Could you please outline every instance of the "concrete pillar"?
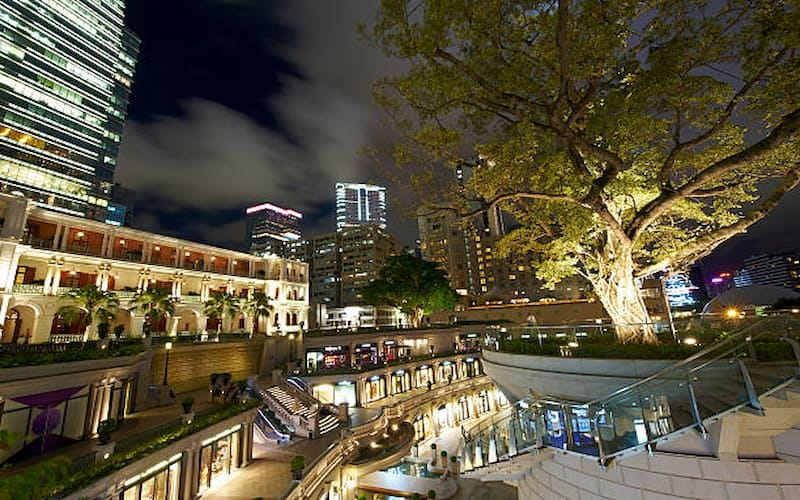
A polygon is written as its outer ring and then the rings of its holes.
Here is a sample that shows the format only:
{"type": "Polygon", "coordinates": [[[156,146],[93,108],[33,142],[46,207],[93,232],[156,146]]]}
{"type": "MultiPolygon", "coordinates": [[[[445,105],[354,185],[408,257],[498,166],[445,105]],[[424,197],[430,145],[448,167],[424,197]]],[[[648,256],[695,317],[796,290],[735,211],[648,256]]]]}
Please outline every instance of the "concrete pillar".
{"type": "Polygon", "coordinates": [[[137,315],[131,314],[131,326],[130,337],[143,337],[143,327],[145,319],[143,315],[137,315]]]}
{"type": "Polygon", "coordinates": [[[33,329],[32,330],[31,343],[41,343],[48,342],[49,340],[54,314],[42,314],[36,316],[33,329]]]}
{"type": "Polygon", "coordinates": [[[69,236],[69,234],[71,227],[67,225],[65,225],[63,229],[61,238],[59,246],[62,251],[66,249],[69,236]]]}
{"type": "Polygon", "coordinates": [[[44,281],[43,290],[43,295],[49,295],[51,290],[54,273],[54,264],[49,263],[47,273],[44,281]]]}
{"type": "Polygon", "coordinates": [[[207,334],[207,323],[208,317],[204,315],[200,315],[199,317],[198,315],[198,330],[199,330],[201,334],[207,334]]]}
{"type": "Polygon", "coordinates": [[[56,265],[50,291],[51,295],[58,295],[59,291],[61,277],[61,273],[64,262],[60,260],[56,265]]]}
{"type": "Polygon", "coordinates": [[[54,250],[59,248],[59,242],[61,235],[63,227],[60,223],[56,225],[56,229],[54,235],[52,246],[54,250]]]}
{"type": "Polygon", "coordinates": [[[101,248],[100,255],[103,256],[108,256],[110,255],[108,250],[110,237],[109,233],[105,233],[104,232],[103,237],[101,244],[101,248]]]}
{"type": "Polygon", "coordinates": [[[173,336],[177,336],[178,326],[180,318],[179,316],[170,316],[167,320],[167,331],[168,335],[173,336]]]}

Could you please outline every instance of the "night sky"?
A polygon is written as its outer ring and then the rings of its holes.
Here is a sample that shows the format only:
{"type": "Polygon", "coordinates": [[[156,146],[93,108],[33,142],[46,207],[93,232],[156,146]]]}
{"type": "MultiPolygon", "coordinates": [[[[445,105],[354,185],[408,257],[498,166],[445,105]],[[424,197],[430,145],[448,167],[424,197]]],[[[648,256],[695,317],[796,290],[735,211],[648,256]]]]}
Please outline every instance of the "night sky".
{"type": "MultiPolygon", "coordinates": [[[[392,134],[381,125],[382,111],[372,102],[368,89],[374,79],[397,70],[397,65],[357,39],[355,24],[373,20],[376,2],[357,0],[320,1],[316,0],[128,0],[128,24],[143,40],[116,176],[123,185],[137,190],[136,227],[233,248],[244,247],[244,208],[266,200],[304,212],[304,235],[334,230],[334,184],[338,181],[373,182],[389,186],[389,229],[408,244],[416,238],[416,223],[408,217],[408,195],[386,179],[387,174],[360,153],[361,147],[389,148],[392,134]]],[[[800,191],[795,190],[769,218],[752,228],[750,232],[728,242],[702,264],[710,270],[728,269],[750,254],[800,248],[800,191]]]]}

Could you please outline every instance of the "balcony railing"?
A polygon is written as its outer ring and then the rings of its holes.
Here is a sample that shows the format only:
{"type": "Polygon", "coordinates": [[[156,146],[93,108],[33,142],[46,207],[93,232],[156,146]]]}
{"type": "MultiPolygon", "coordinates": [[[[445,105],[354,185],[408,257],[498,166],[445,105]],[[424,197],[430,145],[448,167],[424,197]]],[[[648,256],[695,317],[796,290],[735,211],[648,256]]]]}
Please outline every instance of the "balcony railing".
{"type": "Polygon", "coordinates": [[[16,293],[27,294],[40,295],[44,293],[44,286],[35,284],[15,284],[13,287],[13,292],[16,293]]]}
{"type": "Polygon", "coordinates": [[[23,241],[26,244],[31,246],[35,248],[44,249],[52,249],[53,245],[53,239],[48,239],[40,238],[29,235],[27,235],[23,241]]]}
{"type": "Polygon", "coordinates": [[[142,262],[142,252],[124,251],[118,251],[113,253],[112,257],[118,260],[122,260],[134,262],[142,262]]]}
{"type": "Polygon", "coordinates": [[[176,267],[175,258],[155,257],[151,257],[150,262],[151,264],[164,266],[167,267],[176,267]]]}
{"type": "Polygon", "coordinates": [[[198,295],[182,295],[180,299],[181,303],[201,303],[201,297],[198,295]]]}
{"type": "Polygon", "coordinates": [[[70,253],[85,255],[101,256],[101,249],[98,247],[92,247],[87,244],[89,243],[82,243],[78,242],[66,246],[65,250],[70,253]]]}

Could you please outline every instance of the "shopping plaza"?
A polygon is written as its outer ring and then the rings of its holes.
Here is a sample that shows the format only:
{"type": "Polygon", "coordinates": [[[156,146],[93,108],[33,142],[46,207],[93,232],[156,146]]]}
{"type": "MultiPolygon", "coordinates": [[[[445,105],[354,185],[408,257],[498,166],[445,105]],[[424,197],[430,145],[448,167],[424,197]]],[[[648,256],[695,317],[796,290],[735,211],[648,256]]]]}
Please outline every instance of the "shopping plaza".
{"type": "Polygon", "coordinates": [[[687,354],[666,359],[650,356],[623,360],[579,351],[583,342],[615,331],[589,302],[532,304],[540,318],[571,314],[577,319],[557,325],[491,321],[490,313],[514,317],[529,314],[520,310],[480,309],[481,320],[435,324],[416,329],[393,326],[308,330],[308,269],[304,263],[273,257],[261,257],[45,211],[16,196],[0,195],[0,279],[4,320],[0,358],[0,430],[7,444],[0,449],[0,489],[26,487],[15,479],[20,472],[41,467],[57,478],[46,497],[116,499],[183,499],[228,496],[298,499],[391,498],[468,498],[477,490],[491,498],[800,498],[800,393],[797,382],[800,354],[794,314],[748,318],[695,320],[725,339],[697,347],[690,325],[672,329],[672,334],[687,354]],[[120,303],[105,334],[79,320],[67,321],[58,312],[69,301],[63,293],[91,286],[116,295],[120,303]],[[245,301],[259,291],[269,296],[272,311],[257,320],[243,308],[218,318],[204,307],[214,292],[223,292],[245,301]],[[132,300],[151,287],[168,291],[175,310],[148,324],[132,300]],[[66,457],[66,476],[52,470],[53,457],[66,457]]]}

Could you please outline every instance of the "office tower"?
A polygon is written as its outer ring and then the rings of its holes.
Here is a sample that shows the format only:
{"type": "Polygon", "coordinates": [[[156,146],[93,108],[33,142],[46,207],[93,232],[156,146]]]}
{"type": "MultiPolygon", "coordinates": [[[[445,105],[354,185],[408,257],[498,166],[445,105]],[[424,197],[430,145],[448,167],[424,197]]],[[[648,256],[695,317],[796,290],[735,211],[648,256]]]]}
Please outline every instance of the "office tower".
{"type": "Polygon", "coordinates": [[[346,228],[362,225],[373,225],[386,230],[386,188],[367,184],[349,183],[336,183],[336,228],[338,232],[346,228]]]}
{"type": "Polygon", "coordinates": [[[283,245],[288,242],[298,241],[301,237],[300,226],[302,214],[294,210],[280,207],[270,203],[263,203],[246,209],[247,219],[247,234],[249,251],[254,254],[261,255],[282,255],[284,251],[283,245]]]}
{"type": "Polygon", "coordinates": [[[132,226],[136,193],[134,190],[122,187],[119,183],[115,183],[112,188],[111,193],[111,197],[107,209],[105,223],[120,226],[132,226]]]}
{"type": "Polygon", "coordinates": [[[800,291],[800,257],[794,252],[781,252],[781,253],[752,256],[745,259],[743,266],[737,273],[734,279],[735,286],[742,287],[757,285],[772,285],[785,287],[800,291]]]}
{"type": "Polygon", "coordinates": [[[8,0],[0,3],[0,191],[22,193],[38,205],[69,214],[105,221],[122,130],[133,79],[139,41],[124,25],[124,2],[120,0],[103,1],[83,0],[36,2],[8,0]]]}
{"type": "Polygon", "coordinates": [[[450,285],[459,295],[467,295],[471,293],[470,270],[470,262],[468,258],[467,247],[468,232],[463,223],[456,215],[449,211],[419,215],[418,219],[421,258],[425,260],[439,263],[441,268],[447,273],[450,285]]]}

